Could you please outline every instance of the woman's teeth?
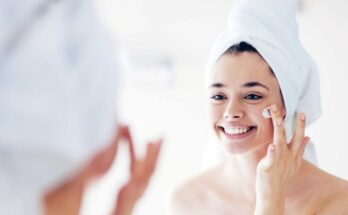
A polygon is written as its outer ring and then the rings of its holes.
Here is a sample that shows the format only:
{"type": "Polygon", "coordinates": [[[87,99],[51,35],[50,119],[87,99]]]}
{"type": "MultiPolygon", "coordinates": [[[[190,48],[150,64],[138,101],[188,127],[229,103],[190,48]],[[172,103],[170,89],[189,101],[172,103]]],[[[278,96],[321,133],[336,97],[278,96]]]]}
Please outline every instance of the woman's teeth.
{"type": "Polygon", "coordinates": [[[229,134],[234,135],[243,134],[248,132],[253,128],[251,127],[246,127],[244,128],[224,128],[224,131],[229,134]]]}

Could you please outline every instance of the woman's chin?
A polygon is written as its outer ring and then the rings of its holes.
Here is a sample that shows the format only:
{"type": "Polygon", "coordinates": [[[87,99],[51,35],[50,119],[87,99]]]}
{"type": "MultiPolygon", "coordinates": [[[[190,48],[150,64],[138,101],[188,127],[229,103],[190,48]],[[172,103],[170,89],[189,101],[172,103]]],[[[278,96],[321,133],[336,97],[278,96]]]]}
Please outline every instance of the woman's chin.
{"type": "Polygon", "coordinates": [[[268,145],[272,142],[270,141],[254,141],[244,142],[246,143],[241,142],[237,143],[229,141],[224,141],[223,143],[224,147],[229,154],[238,155],[236,154],[254,153],[254,152],[258,154],[267,150],[268,145]]]}
{"type": "Polygon", "coordinates": [[[237,145],[233,143],[228,142],[224,142],[224,147],[229,154],[242,154],[248,152],[250,150],[250,146],[246,146],[246,144],[241,145],[237,145]]]}

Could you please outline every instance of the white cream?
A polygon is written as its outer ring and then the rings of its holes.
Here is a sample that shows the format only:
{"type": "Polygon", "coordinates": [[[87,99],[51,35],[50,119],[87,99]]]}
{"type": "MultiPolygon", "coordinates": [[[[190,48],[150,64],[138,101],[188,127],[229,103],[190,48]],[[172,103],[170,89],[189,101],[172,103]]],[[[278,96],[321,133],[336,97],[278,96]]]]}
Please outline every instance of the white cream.
{"type": "Polygon", "coordinates": [[[262,113],[263,117],[267,119],[270,118],[271,118],[271,116],[269,108],[268,107],[264,109],[262,113]]]}

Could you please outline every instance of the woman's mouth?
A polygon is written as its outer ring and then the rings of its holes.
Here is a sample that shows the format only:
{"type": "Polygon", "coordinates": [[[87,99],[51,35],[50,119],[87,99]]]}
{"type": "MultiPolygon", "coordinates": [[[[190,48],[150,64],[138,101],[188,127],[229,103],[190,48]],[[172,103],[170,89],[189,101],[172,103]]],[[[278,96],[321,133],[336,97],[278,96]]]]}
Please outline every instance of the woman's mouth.
{"type": "Polygon", "coordinates": [[[219,126],[219,128],[224,134],[224,135],[230,139],[232,139],[236,140],[241,139],[249,135],[254,131],[256,130],[256,126],[219,126]]]}

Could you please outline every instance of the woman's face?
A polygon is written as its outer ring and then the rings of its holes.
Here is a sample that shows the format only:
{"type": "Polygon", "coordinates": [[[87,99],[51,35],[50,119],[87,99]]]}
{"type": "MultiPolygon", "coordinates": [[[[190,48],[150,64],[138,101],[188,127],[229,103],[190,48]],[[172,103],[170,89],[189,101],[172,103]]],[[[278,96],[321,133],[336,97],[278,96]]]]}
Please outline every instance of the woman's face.
{"type": "Polygon", "coordinates": [[[272,142],[273,136],[273,128],[271,120],[263,117],[262,113],[265,108],[275,103],[280,108],[285,116],[285,109],[283,105],[279,86],[278,82],[270,70],[269,66],[257,53],[249,52],[244,52],[237,54],[227,54],[222,56],[214,66],[210,80],[209,91],[211,121],[213,126],[214,131],[218,138],[225,146],[228,151],[233,154],[246,152],[272,142]]]}

